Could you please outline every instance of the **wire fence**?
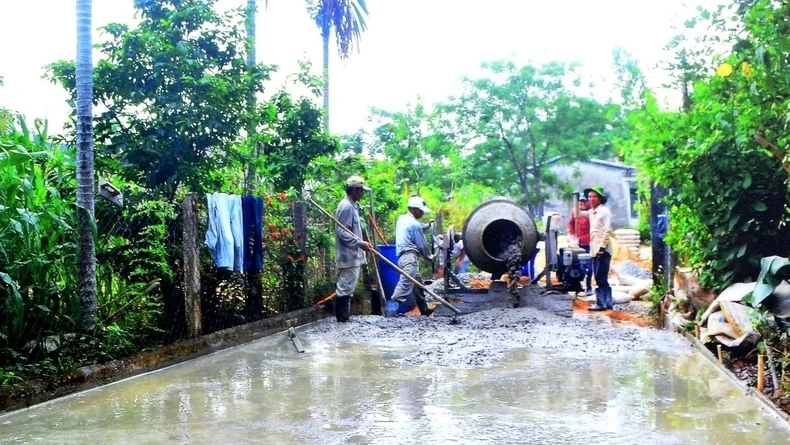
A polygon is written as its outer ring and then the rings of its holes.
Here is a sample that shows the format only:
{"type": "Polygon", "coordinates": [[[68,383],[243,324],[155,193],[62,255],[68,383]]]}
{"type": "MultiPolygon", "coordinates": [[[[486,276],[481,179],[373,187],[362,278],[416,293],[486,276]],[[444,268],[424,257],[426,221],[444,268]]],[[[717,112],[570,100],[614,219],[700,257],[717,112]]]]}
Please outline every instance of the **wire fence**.
{"type": "Polygon", "coordinates": [[[147,337],[152,342],[170,342],[198,334],[206,334],[307,307],[333,292],[335,280],[333,227],[304,203],[282,195],[263,197],[265,208],[262,226],[263,269],[259,272],[240,272],[216,266],[204,240],[210,224],[206,196],[194,196],[197,231],[184,231],[184,201],[153,199],[133,199],[121,207],[105,201],[97,201],[97,251],[100,319],[106,324],[116,324],[136,337],[147,337]],[[184,255],[185,236],[192,237],[191,244],[197,248],[199,285],[199,328],[196,333],[189,326],[189,293],[184,274],[191,274],[184,255]]]}

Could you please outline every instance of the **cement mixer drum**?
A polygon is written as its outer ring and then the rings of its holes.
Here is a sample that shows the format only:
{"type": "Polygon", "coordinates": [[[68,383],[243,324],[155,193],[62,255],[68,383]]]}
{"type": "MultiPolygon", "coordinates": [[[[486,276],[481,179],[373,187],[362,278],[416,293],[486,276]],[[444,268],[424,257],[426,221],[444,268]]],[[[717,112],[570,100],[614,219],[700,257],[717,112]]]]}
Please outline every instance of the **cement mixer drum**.
{"type": "Polygon", "coordinates": [[[463,231],[464,249],[472,264],[484,271],[491,273],[493,278],[497,279],[508,270],[504,253],[514,243],[520,245],[522,266],[530,259],[537,245],[539,235],[536,224],[529,212],[514,202],[506,199],[497,199],[485,203],[477,207],[469,216],[464,225],[463,231]]]}

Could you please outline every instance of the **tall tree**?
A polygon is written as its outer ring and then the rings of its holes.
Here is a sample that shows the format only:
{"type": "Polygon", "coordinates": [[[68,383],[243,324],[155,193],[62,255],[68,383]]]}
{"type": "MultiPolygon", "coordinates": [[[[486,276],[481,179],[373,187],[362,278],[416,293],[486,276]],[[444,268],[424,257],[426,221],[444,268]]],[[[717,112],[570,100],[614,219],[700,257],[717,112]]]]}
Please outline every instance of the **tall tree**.
{"type": "Polygon", "coordinates": [[[83,332],[93,331],[97,307],[96,254],[94,232],[94,162],[92,108],[93,86],[92,43],[91,29],[92,17],[92,0],[77,0],[77,49],[76,72],[77,120],[77,200],[79,243],[78,272],[79,284],[79,312],[78,327],[83,332]]]}
{"type": "MultiPolygon", "coordinates": [[[[95,99],[105,109],[96,117],[95,138],[102,143],[97,158],[100,168],[119,171],[126,179],[173,197],[181,185],[197,192],[220,188],[227,179],[218,173],[224,168],[242,171],[235,145],[241,141],[243,128],[249,124],[250,98],[263,90],[263,81],[268,78],[269,68],[259,65],[252,70],[247,67],[243,8],[222,14],[214,11],[215,0],[135,0],[140,20],[134,30],[123,24],[109,24],[103,28],[109,38],[97,47],[105,57],[96,67],[95,99]]],[[[74,63],[62,61],[50,65],[50,77],[74,93],[74,63]]]]}
{"type": "Polygon", "coordinates": [[[367,29],[365,18],[368,12],[365,0],[308,0],[307,7],[309,13],[321,31],[323,42],[323,72],[324,126],[328,132],[329,126],[329,41],[332,30],[334,30],[340,56],[343,60],[349,56],[354,47],[358,47],[362,31],[367,29]]]}
{"type": "Polygon", "coordinates": [[[472,152],[467,160],[471,174],[479,181],[506,194],[515,185],[531,211],[540,217],[543,213],[544,187],[555,180],[547,167],[550,161],[568,164],[595,156],[609,157],[611,151],[608,142],[608,112],[610,108],[592,99],[575,95],[572,90],[579,81],[574,74],[574,67],[555,62],[538,67],[528,65],[518,69],[512,62],[499,61],[482,66],[490,72],[490,77],[464,80],[464,92],[459,98],[451,98],[447,111],[455,116],[456,132],[462,139],[458,142],[472,152]]]}
{"type": "Polygon", "coordinates": [[[396,167],[396,175],[393,179],[397,185],[407,181],[412,191],[419,193],[421,186],[435,186],[442,190],[445,196],[451,195],[453,188],[461,182],[465,176],[465,170],[461,168],[460,148],[449,134],[445,133],[441,114],[437,111],[428,109],[419,101],[415,106],[408,107],[405,111],[393,112],[373,108],[370,118],[377,126],[372,133],[373,139],[369,149],[371,155],[382,155],[396,167]]]}
{"type": "MultiPolygon", "coordinates": [[[[247,0],[247,6],[245,16],[245,26],[247,33],[247,69],[253,74],[256,66],[256,51],[257,47],[256,40],[256,20],[257,4],[256,0],[247,0]]],[[[251,88],[249,94],[248,105],[249,121],[247,127],[248,137],[250,140],[250,148],[252,156],[257,157],[258,151],[254,136],[255,130],[255,122],[253,115],[256,103],[255,89],[251,88]]],[[[245,181],[245,188],[248,193],[253,189],[257,178],[256,175],[255,162],[249,162],[247,169],[247,175],[245,181]]]]}

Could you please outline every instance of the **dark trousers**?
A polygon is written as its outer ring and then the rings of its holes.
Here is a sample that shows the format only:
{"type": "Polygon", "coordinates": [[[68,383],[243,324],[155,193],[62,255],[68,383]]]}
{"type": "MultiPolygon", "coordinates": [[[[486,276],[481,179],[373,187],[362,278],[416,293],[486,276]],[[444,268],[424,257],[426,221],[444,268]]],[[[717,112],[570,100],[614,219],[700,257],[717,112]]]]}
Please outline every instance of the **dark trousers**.
{"type": "Polygon", "coordinates": [[[601,307],[612,308],[613,304],[612,299],[612,292],[608,281],[608,277],[611,261],[611,254],[607,252],[600,254],[593,257],[593,272],[596,283],[596,304],[601,307]]]}
{"type": "Polygon", "coordinates": [[[244,247],[244,272],[250,272],[254,273],[262,271],[263,265],[262,229],[263,209],[263,202],[262,198],[249,196],[242,196],[242,207],[244,247]]]}

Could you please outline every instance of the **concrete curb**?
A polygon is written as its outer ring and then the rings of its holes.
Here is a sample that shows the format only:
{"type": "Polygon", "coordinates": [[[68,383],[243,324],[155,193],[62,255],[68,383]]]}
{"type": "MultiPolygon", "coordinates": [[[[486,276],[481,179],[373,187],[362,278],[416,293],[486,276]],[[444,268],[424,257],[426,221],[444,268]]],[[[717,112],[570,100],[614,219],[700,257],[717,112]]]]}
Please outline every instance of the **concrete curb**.
{"type": "Polygon", "coordinates": [[[312,307],[249,323],[195,338],[179,341],[148,352],[143,352],[107,362],[83,367],[65,374],[41,380],[32,380],[0,389],[0,415],[47,401],[90,389],[140,374],[160,369],[197,358],[211,353],[246,343],[287,330],[288,326],[299,326],[314,322],[326,317],[327,313],[320,308],[312,307]]]}
{"type": "Polygon", "coordinates": [[[767,397],[752,387],[748,386],[726,367],[718,361],[718,359],[699,339],[688,333],[678,333],[678,334],[683,335],[692,345],[704,357],[727,378],[739,388],[743,390],[744,394],[754,397],[763,409],[773,414],[784,422],[787,428],[790,429],[790,416],[779,408],[767,397]]]}

